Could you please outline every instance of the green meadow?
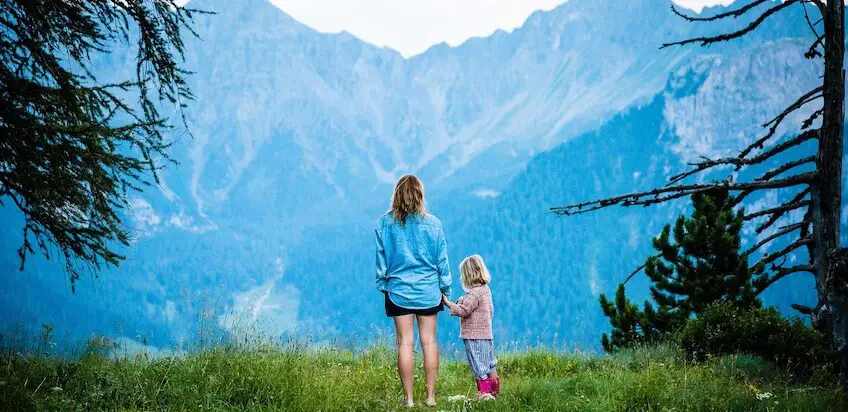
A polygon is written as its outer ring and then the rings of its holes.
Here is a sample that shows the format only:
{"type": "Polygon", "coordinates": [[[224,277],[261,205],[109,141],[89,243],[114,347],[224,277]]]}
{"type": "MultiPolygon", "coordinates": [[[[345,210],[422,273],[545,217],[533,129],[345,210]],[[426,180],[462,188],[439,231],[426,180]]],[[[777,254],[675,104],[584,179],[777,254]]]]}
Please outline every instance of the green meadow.
{"type": "MultiPolygon", "coordinates": [[[[397,379],[392,348],[379,345],[363,351],[328,348],[262,346],[245,349],[212,349],[179,356],[154,357],[142,355],[116,357],[101,351],[92,350],[73,361],[6,351],[0,358],[0,404],[8,410],[83,411],[96,410],[155,411],[159,410],[286,411],[374,411],[401,410],[401,387],[397,379]]],[[[438,384],[438,404],[435,409],[423,406],[423,372],[418,358],[416,400],[420,405],[413,410],[462,411],[848,411],[848,395],[823,373],[800,382],[763,360],[744,355],[716,358],[698,364],[687,361],[682,351],[668,345],[629,350],[605,356],[530,350],[502,355],[498,362],[504,390],[498,400],[476,401],[474,383],[462,358],[443,361],[438,384]]]]}

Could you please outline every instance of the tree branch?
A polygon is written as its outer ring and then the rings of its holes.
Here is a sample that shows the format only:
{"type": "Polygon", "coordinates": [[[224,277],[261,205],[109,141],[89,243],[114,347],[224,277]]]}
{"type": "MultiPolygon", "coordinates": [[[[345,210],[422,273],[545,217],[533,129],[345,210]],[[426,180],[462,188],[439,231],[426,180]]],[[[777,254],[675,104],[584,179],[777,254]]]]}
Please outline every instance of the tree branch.
{"type": "Polygon", "coordinates": [[[805,245],[813,242],[813,237],[807,237],[798,240],[785,247],[785,248],[773,254],[769,254],[765,255],[762,259],[753,266],[755,268],[763,268],[768,264],[773,262],[779,258],[787,255],[797,249],[805,245]]]}
{"type": "Polygon", "coordinates": [[[551,212],[561,216],[579,214],[615,205],[629,206],[640,205],[649,205],[655,203],[660,199],[668,200],[699,192],[715,189],[721,189],[733,191],[768,189],[788,187],[811,183],[815,177],[816,172],[808,172],[778,180],[757,182],[733,183],[729,181],[722,181],[706,184],[699,184],[681,185],[661,188],[643,192],[637,192],[603,199],[558,207],[549,208],[551,212]],[[663,198],[659,196],[664,194],[671,194],[663,198]]]}
{"type": "Polygon", "coordinates": [[[804,158],[784,164],[775,169],[771,170],[755,180],[756,181],[766,181],[796,167],[809,163],[815,163],[815,156],[810,156],[805,158],[804,158]]]}
{"type": "MultiPolygon", "coordinates": [[[[647,263],[643,263],[631,272],[628,277],[627,277],[623,283],[623,284],[627,284],[635,275],[645,268],[646,264],[647,263]]],[[[662,254],[657,254],[650,257],[648,258],[658,258],[662,256],[662,254]]]]}
{"type": "Polygon", "coordinates": [[[810,221],[804,221],[790,225],[784,227],[780,230],[769,236],[763,239],[747,250],[741,255],[745,256],[749,256],[750,255],[764,245],[777,238],[792,232],[793,231],[801,228],[810,224],[810,221]]]}
{"type": "Polygon", "coordinates": [[[802,272],[807,272],[815,274],[815,267],[811,265],[801,265],[787,268],[772,268],[777,270],[777,273],[769,277],[760,289],[756,294],[758,295],[767,289],[775,283],[785,277],[791,274],[802,272]]]}
{"type": "Polygon", "coordinates": [[[667,187],[686,178],[720,165],[733,165],[738,172],[743,166],[758,164],[780,153],[804,142],[818,137],[819,130],[815,129],[806,131],[796,137],[779,144],[764,152],[754,157],[747,159],[744,157],[757,145],[761,145],[766,139],[761,139],[750,146],[736,157],[730,157],[713,160],[706,158],[701,162],[690,164],[694,169],[672,176],[669,180],[667,187]]]}
{"type": "MultiPolygon", "coordinates": [[[[770,218],[754,230],[758,235],[777,222],[783,215],[789,211],[797,209],[798,208],[790,208],[777,208],[783,210],[775,210],[770,218]]],[[[810,193],[810,188],[807,187],[796,195],[795,197],[788,202],[785,203],[781,206],[786,206],[798,204],[806,195],[810,193]]],[[[807,201],[807,206],[811,206],[811,202],[807,201]]],[[[803,220],[809,220],[806,216],[803,220]]],[[[802,233],[804,230],[802,227],[802,233]]]]}
{"type": "Polygon", "coordinates": [[[817,50],[819,45],[823,44],[825,38],[822,34],[822,36],[818,36],[811,46],[809,47],[808,51],[804,53],[805,58],[810,59],[817,57],[822,57],[822,53],[817,50]]]}
{"type": "Polygon", "coordinates": [[[812,32],[816,38],[819,38],[820,36],[818,32],[815,28],[815,26],[812,22],[809,16],[808,10],[806,6],[807,1],[802,1],[802,3],[801,3],[803,7],[806,21],[812,32]]]}
{"type": "Polygon", "coordinates": [[[746,215],[742,218],[745,220],[751,220],[760,217],[773,214],[785,212],[797,209],[810,205],[811,203],[809,200],[805,201],[786,203],[778,207],[766,209],[746,215]]]}
{"type": "Polygon", "coordinates": [[[687,21],[692,22],[714,21],[730,17],[736,18],[741,16],[750,10],[764,3],[769,0],[758,0],[738,9],[719,14],[709,17],[694,17],[681,13],[672,2],[671,6],[672,12],[687,21]]]}
{"type": "Polygon", "coordinates": [[[767,134],[750,145],[740,152],[739,157],[744,158],[752,151],[755,149],[761,149],[766,141],[775,135],[777,129],[782,122],[789,114],[802,107],[806,104],[820,97],[819,93],[822,93],[824,87],[820,86],[812,90],[799,98],[780,114],[772,120],[764,124],[763,127],[767,127],[771,126],[767,134]]]}
{"type": "Polygon", "coordinates": [[[787,0],[767,10],[756,19],[742,29],[729,33],[714,36],[698,37],[676,42],[668,43],[663,44],[660,48],[664,48],[679,45],[683,45],[701,42],[701,46],[706,46],[715,43],[735,39],[743,36],[757,28],[761,24],[769,17],[774,14],[798,2],[800,0],[787,0]]]}

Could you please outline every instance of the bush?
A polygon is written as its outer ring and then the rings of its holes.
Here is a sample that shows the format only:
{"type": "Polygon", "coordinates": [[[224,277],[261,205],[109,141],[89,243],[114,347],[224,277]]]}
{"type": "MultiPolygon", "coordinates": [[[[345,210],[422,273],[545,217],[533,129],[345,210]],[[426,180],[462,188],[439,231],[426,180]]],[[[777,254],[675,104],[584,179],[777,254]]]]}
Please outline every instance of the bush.
{"type": "Polygon", "coordinates": [[[801,377],[807,377],[815,370],[823,370],[833,372],[838,358],[836,350],[831,341],[826,335],[806,325],[798,317],[790,319],[782,317],[778,311],[773,308],[741,309],[729,303],[718,303],[712,305],[696,318],[688,321],[685,326],[678,334],[679,341],[690,357],[698,361],[702,361],[712,356],[744,353],[758,356],[786,368],[791,372],[801,377]]]}

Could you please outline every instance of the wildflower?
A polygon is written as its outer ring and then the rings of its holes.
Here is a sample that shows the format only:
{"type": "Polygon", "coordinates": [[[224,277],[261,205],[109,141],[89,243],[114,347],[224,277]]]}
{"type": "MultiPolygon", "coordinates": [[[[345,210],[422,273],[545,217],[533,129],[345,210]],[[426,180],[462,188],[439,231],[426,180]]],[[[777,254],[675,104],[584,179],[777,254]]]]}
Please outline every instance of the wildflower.
{"type": "Polygon", "coordinates": [[[460,394],[456,395],[452,395],[448,397],[448,401],[451,402],[462,402],[466,400],[468,398],[464,395],[460,394]]]}
{"type": "Polygon", "coordinates": [[[763,392],[761,393],[757,393],[756,396],[757,400],[762,400],[771,398],[773,395],[772,393],[768,392],[763,392]]]}

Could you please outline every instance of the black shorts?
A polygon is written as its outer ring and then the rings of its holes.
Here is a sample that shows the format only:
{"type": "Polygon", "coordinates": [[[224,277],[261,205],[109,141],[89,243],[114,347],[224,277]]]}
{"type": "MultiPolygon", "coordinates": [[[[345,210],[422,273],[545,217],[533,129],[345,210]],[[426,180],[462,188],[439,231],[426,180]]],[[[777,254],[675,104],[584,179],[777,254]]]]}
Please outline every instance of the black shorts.
{"type": "Polygon", "coordinates": [[[438,305],[430,308],[420,309],[410,309],[401,307],[394,304],[388,296],[388,292],[384,292],[385,307],[386,317],[394,317],[412,314],[424,316],[434,315],[443,310],[444,305],[441,300],[438,305]]]}

